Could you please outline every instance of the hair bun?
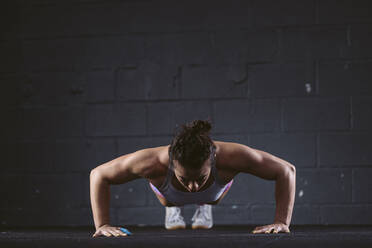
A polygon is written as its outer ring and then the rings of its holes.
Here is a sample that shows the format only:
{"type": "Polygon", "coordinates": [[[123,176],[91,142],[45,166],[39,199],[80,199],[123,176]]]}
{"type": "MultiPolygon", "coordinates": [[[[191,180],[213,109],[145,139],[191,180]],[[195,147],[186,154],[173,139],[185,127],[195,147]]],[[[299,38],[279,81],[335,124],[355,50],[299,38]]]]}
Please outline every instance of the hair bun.
{"type": "Polygon", "coordinates": [[[208,134],[210,131],[212,127],[210,122],[206,120],[195,120],[186,126],[189,128],[189,129],[191,133],[196,134],[208,134]]]}

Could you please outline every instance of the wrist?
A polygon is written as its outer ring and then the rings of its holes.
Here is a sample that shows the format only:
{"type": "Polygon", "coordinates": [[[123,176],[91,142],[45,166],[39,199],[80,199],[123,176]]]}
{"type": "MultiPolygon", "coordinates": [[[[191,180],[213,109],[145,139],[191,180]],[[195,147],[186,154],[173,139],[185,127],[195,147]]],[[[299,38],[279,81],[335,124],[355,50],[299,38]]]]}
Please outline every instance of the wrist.
{"type": "Polygon", "coordinates": [[[109,224],[107,222],[106,224],[102,224],[97,227],[96,229],[98,229],[105,226],[109,226],[109,224]]]}
{"type": "Polygon", "coordinates": [[[289,226],[289,224],[288,224],[284,221],[276,220],[275,219],[274,224],[283,224],[287,226],[289,226]]]}

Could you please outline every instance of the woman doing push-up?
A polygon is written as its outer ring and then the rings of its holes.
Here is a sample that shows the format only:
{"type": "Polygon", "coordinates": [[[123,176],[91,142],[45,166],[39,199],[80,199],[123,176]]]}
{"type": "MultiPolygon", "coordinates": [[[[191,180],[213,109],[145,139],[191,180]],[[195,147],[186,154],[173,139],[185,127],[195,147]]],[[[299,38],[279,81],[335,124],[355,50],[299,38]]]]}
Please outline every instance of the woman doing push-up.
{"type": "Polygon", "coordinates": [[[110,225],[109,216],[110,184],[123,184],[132,180],[142,178],[146,179],[162,205],[166,206],[166,221],[165,225],[167,229],[185,228],[183,220],[180,216],[178,207],[188,204],[195,204],[199,207],[193,218],[194,222],[191,228],[208,228],[212,227],[211,209],[210,205],[218,204],[228,192],[233,182],[233,178],[239,173],[248,173],[264,179],[276,181],[275,192],[276,206],[275,217],[272,224],[256,227],[252,233],[267,233],[290,232],[289,227],[293,210],[295,191],[296,173],[295,166],[286,161],[266,152],[238,143],[217,141],[213,140],[208,136],[212,126],[209,121],[195,120],[193,122],[183,125],[173,138],[170,145],[142,149],[135,152],[118,157],[93,169],[90,174],[90,191],[91,203],[96,231],[92,236],[127,236],[126,229],[110,225]],[[208,220],[195,217],[204,210],[208,220]]]}

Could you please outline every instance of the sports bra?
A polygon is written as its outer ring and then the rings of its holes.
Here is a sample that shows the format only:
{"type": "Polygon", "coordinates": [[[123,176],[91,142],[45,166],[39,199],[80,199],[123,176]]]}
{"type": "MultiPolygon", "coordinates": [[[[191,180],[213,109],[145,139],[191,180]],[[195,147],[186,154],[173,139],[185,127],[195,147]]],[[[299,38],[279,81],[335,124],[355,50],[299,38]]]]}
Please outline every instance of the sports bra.
{"type": "Polygon", "coordinates": [[[215,152],[216,148],[213,144],[211,147],[210,157],[211,165],[211,173],[214,179],[213,183],[207,188],[201,191],[193,192],[184,192],[177,189],[173,186],[171,182],[174,175],[174,167],[171,153],[169,151],[169,157],[170,161],[166,178],[163,183],[158,189],[165,198],[169,202],[177,206],[189,204],[203,204],[216,201],[232,183],[233,179],[229,182],[225,184],[218,176],[216,167],[215,166],[215,152]]]}

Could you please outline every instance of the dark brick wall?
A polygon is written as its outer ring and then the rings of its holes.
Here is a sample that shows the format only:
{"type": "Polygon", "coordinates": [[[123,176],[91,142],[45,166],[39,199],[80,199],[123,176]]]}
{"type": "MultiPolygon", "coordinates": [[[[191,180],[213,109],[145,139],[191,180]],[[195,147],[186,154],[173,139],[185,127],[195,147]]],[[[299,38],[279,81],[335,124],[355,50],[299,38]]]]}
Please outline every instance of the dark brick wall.
{"type": "MultiPolygon", "coordinates": [[[[372,97],[372,3],[367,0],[281,0],[202,1],[98,0],[53,1],[49,0],[1,1],[0,8],[0,105],[2,114],[1,131],[0,226],[77,225],[93,225],[89,196],[89,173],[92,168],[117,157],[143,148],[169,144],[174,126],[198,118],[211,118],[213,125],[212,137],[216,140],[239,142],[276,155],[294,164],[297,169],[296,198],[292,224],[372,224],[372,154],[372,97]]],[[[213,207],[215,224],[270,224],[275,214],[274,181],[266,181],[247,174],[239,174],[230,192],[220,204],[213,207]]],[[[144,179],[111,187],[111,218],[113,224],[163,225],[164,211],[144,179]]],[[[184,206],[187,223],[194,212],[194,206],[184,206]]]]}

